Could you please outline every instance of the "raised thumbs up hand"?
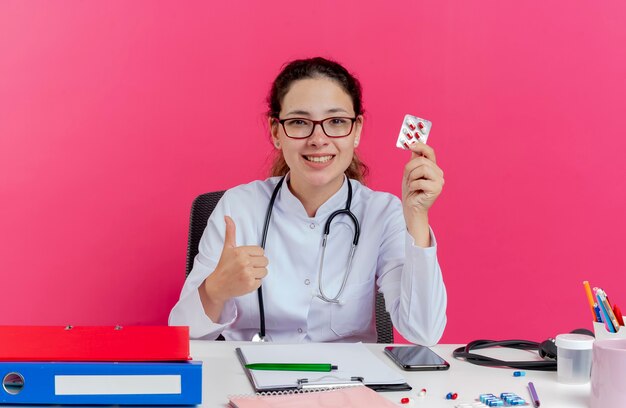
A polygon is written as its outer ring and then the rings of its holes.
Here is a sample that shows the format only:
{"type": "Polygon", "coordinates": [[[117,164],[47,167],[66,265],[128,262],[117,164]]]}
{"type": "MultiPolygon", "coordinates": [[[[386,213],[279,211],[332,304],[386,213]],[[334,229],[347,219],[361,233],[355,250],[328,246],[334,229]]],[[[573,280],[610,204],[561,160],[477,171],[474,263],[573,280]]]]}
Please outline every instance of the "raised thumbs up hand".
{"type": "Polygon", "coordinates": [[[224,217],[226,225],[224,244],[220,259],[213,273],[208,276],[204,283],[204,290],[211,303],[222,304],[231,298],[243,295],[253,291],[260,287],[262,278],[267,275],[268,260],[264,255],[264,250],[259,246],[236,246],[236,226],[234,222],[228,215],[224,217]]]}
{"type": "Polygon", "coordinates": [[[225,229],[225,233],[224,248],[236,248],[236,226],[232,218],[228,216],[224,216],[224,220],[226,225],[225,229]]]}

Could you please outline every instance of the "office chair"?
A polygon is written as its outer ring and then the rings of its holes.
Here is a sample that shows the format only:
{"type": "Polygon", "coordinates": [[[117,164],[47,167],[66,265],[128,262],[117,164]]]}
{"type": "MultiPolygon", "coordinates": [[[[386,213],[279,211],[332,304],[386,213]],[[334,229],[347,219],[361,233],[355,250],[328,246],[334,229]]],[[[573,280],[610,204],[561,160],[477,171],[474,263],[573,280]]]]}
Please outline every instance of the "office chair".
{"type": "MultiPolygon", "coordinates": [[[[194,259],[198,252],[198,246],[209,217],[215,207],[224,193],[224,191],[217,191],[200,195],[194,201],[192,205],[190,219],[186,265],[186,277],[190,273],[193,266],[194,259]]],[[[386,311],[384,297],[381,293],[377,293],[375,304],[375,317],[377,332],[377,343],[393,343],[393,325],[389,313],[386,311]]]]}

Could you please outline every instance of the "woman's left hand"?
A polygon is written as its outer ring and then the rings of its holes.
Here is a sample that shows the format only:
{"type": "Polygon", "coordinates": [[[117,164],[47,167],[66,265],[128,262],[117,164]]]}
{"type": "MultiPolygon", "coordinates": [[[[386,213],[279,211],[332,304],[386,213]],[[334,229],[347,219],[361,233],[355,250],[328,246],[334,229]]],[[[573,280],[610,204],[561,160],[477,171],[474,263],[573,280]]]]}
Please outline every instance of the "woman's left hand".
{"type": "Polygon", "coordinates": [[[444,172],[436,165],[436,159],[434,150],[429,146],[420,142],[409,145],[409,147],[412,152],[410,161],[406,164],[403,177],[402,192],[402,199],[405,216],[409,214],[427,214],[429,209],[440,194],[444,184],[444,172]]]}

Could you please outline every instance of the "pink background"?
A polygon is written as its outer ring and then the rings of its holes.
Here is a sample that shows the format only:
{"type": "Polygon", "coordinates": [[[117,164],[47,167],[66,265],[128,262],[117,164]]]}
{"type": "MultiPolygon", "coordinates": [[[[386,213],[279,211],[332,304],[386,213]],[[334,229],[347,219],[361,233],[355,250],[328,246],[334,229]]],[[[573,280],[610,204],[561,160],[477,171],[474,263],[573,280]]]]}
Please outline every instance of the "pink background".
{"type": "Polygon", "coordinates": [[[399,194],[402,169],[408,155],[393,146],[404,113],[414,113],[434,121],[430,142],[446,175],[446,186],[430,217],[440,244],[439,254],[449,295],[448,324],[442,342],[465,342],[478,338],[523,338],[539,340],[578,327],[592,327],[581,283],[585,279],[605,288],[614,302],[626,309],[624,232],[626,228],[626,175],[624,119],[626,87],[626,2],[621,1],[403,1],[300,2],[284,1],[159,1],[0,1],[0,271],[1,275],[0,324],[103,325],[164,324],[183,284],[189,209],[194,196],[266,176],[270,148],[263,114],[270,83],[285,60],[318,55],[339,59],[362,79],[367,116],[360,152],[371,168],[370,187],[399,194]]]}

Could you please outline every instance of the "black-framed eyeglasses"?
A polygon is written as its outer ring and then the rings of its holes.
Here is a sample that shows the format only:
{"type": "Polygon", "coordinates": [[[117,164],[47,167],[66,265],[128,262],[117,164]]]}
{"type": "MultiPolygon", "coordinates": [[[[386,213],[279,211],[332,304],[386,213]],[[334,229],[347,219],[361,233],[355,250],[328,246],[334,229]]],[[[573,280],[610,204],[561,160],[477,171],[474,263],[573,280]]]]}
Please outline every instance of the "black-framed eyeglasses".
{"type": "Polygon", "coordinates": [[[291,118],[283,119],[275,118],[277,122],[281,124],[286,135],[291,138],[297,139],[308,138],[313,134],[315,126],[319,124],[326,136],[333,138],[338,138],[345,137],[351,134],[356,118],[350,117],[331,117],[318,121],[305,118],[291,118]]]}

